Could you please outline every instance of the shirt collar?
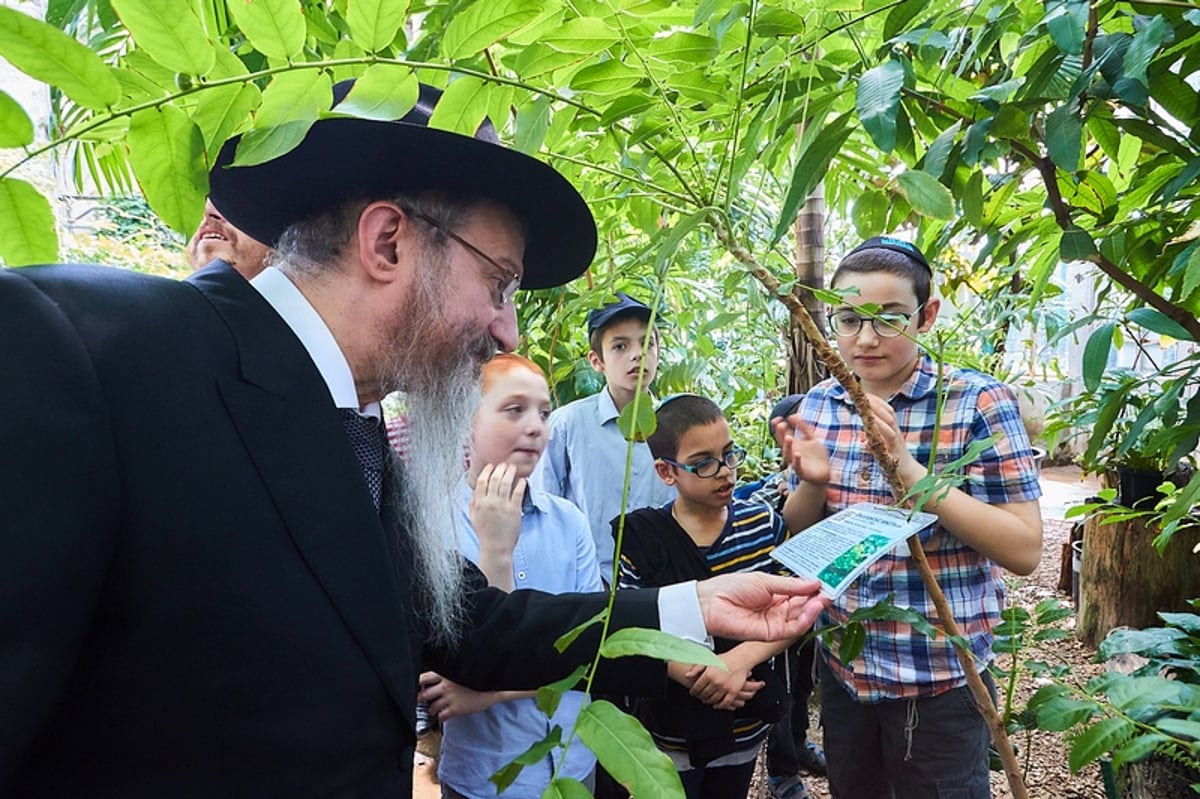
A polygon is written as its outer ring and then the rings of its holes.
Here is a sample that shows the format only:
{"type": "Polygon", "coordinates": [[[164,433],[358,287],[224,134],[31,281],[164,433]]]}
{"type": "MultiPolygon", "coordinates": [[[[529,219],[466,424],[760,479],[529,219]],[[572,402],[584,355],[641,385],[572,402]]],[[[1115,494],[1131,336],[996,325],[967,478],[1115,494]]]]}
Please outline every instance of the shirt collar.
{"type": "MultiPolygon", "coordinates": [[[[925,352],[921,352],[914,370],[889,400],[896,396],[903,396],[909,399],[914,400],[927,396],[936,390],[937,380],[937,371],[935,361],[925,352]]],[[[851,400],[849,394],[843,386],[835,381],[835,385],[830,394],[832,398],[850,404],[851,400]]]]}
{"type": "Polygon", "coordinates": [[[618,419],[620,415],[610,392],[607,386],[604,386],[599,393],[596,408],[600,424],[603,425],[609,421],[618,419]]]}
{"type": "Polygon", "coordinates": [[[284,273],[273,267],[269,267],[249,282],[276,311],[295,334],[310,356],[325,382],[336,407],[353,409],[365,415],[381,419],[380,403],[374,402],[360,409],[354,379],[347,361],[335,338],[323,320],[300,290],[284,273]]]}

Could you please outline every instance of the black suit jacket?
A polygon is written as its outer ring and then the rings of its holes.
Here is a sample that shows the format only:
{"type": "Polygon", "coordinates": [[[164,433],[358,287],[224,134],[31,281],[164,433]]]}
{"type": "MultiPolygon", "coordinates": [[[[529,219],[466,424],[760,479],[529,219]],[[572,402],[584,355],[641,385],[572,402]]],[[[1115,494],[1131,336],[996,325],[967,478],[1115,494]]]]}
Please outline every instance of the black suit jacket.
{"type": "MultiPolygon", "coordinates": [[[[220,263],[181,283],[104,267],[60,266],[0,270],[0,796],[69,797],[409,797],[416,675],[429,666],[477,688],[529,688],[563,676],[596,645],[594,636],[558,657],[552,640],[602,608],[602,596],[562,598],[482,589],[472,594],[470,632],[458,654],[425,648],[408,563],[375,512],[328,390],[300,342],[252,286],[220,263]]],[[[622,596],[617,623],[657,626],[654,591],[622,596]]],[[[648,672],[661,685],[661,667],[648,672]]]]}

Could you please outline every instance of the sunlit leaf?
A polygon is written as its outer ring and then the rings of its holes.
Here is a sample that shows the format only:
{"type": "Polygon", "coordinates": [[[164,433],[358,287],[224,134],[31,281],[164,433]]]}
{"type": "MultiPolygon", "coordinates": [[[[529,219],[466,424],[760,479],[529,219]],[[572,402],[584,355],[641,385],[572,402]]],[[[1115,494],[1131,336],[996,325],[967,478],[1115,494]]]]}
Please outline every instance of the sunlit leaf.
{"type": "Polygon", "coordinates": [[[590,55],[598,53],[619,41],[619,35],[604,20],[593,17],[578,17],[569,20],[548,36],[543,37],[542,43],[552,48],[563,52],[590,55]]]}
{"type": "Polygon", "coordinates": [[[716,57],[719,51],[719,46],[716,40],[710,37],[684,31],[676,31],[668,36],[651,40],[648,48],[650,53],[656,57],[665,61],[692,64],[706,64],[716,57]]]}
{"type": "Polygon", "coordinates": [[[285,154],[298,146],[321,113],[328,110],[332,101],[332,91],[329,77],[324,71],[302,70],[277,74],[263,93],[262,101],[255,118],[254,128],[245,134],[239,143],[234,162],[234,166],[248,166],[263,163],[285,154]]]}
{"type": "Polygon", "coordinates": [[[214,64],[216,47],[208,38],[192,3],[182,3],[177,0],[112,0],[113,7],[132,35],[139,48],[160,64],[173,71],[192,76],[206,75],[214,64]]]}
{"type": "Polygon", "coordinates": [[[0,147],[20,147],[32,143],[34,136],[34,131],[32,121],[22,106],[18,103],[5,92],[0,91],[0,147]]]}
{"type": "Polygon", "coordinates": [[[928,172],[917,170],[908,170],[898,176],[897,180],[902,192],[914,211],[924,216],[939,219],[951,219],[954,215],[954,200],[949,190],[928,172]]]}
{"type": "Polygon", "coordinates": [[[49,201],[30,184],[25,181],[13,178],[1,178],[0,183],[0,260],[10,266],[17,266],[50,262],[57,258],[58,242],[54,224],[54,216],[49,201]]]}
{"type": "Polygon", "coordinates": [[[1039,707],[1037,718],[1039,728],[1050,731],[1063,731],[1088,720],[1095,714],[1097,707],[1095,702],[1087,700],[1077,700],[1064,696],[1058,696],[1049,700],[1039,707]]]}
{"type": "Polygon", "coordinates": [[[403,0],[351,0],[347,5],[346,19],[352,39],[368,52],[378,52],[390,46],[407,17],[408,3],[403,0]]]}
{"type": "Polygon", "coordinates": [[[636,400],[628,403],[621,411],[617,421],[618,428],[626,440],[643,442],[656,430],[657,422],[652,401],[648,393],[643,392],[636,400]]]}
{"type": "Polygon", "coordinates": [[[563,696],[566,692],[575,689],[588,672],[588,664],[581,664],[571,674],[549,685],[539,687],[536,692],[535,702],[539,710],[549,718],[555,714],[563,696]]]}
{"type": "Polygon", "coordinates": [[[132,118],[128,138],[130,164],[147,201],[158,216],[169,226],[186,236],[193,232],[201,219],[208,188],[208,180],[203,158],[203,138],[198,128],[184,112],[172,105],[137,112],[132,118]]]}
{"type": "Polygon", "coordinates": [[[60,31],[41,21],[6,6],[0,6],[0,56],[25,74],[60,90],[76,103],[92,109],[103,110],[117,103],[121,95],[121,87],[112,70],[91,50],[60,31]]]}
{"type": "Polygon", "coordinates": [[[193,120],[202,132],[206,153],[215,154],[226,140],[241,130],[250,121],[252,112],[261,104],[262,92],[252,83],[224,86],[198,93],[197,104],[192,115],[193,120]]]}
{"type": "Polygon", "coordinates": [[[430,127],[453,131],[467,135],[473,135],[485,118],[488,108],[488,87],[482,80],[467,76],[454,81],[449,85],[435,107],[429,123],[430,127]]]}
{"type": "Polygon", "coordinates": [[[827,124],[799,157],[782,207],[772,235],[772,243],[779,241],[790,229],[800,208],[827,173],[830,165],[852,131],[850,114],[846,113],[827,124]]]}
{"type": "Polygon", "coordinates": [[[567,777],[559,777],[554,779],[541,795],[541,799],[592,799],[593,795],[584,784],[577,780],[567,777]]]}
{"type": "Polygon", "coordinates": [[[464,10],[454,15],[441,37],[441,51],[447,58],[458,59],[470,57],[510,35],[538,17],[541,10],[537,0],[487,0],[473,3],[464,10]]]}
{"type": "Polygon", "coordinates": [[[229,3],[228,7],[239,27],[257,51],[272,58],[287,60],[299,55],[304,45],[306,30],[306,24],[300,3],[295,0],[237,0],[229,3]]]}
{"type": "Polygon", "coordinates": [[[419,81],[409,68],[386,64],[376,64],[369,67],[356,81],[350,92],[336,107],[338,113],[351,115],[360,118],[384,121],[399,120],[415,106],[419,96],[419,81]]]}
{"type": "Polygon", "coordinates": [[[707,647],[677,637],[661,631],[643,628],[624,628],[609,635],[601,645],[600,652],[602,656],[610,658],[633,656],[645,656],[660,660],[712,666],[725,670],[723,662],[707,647]]]}

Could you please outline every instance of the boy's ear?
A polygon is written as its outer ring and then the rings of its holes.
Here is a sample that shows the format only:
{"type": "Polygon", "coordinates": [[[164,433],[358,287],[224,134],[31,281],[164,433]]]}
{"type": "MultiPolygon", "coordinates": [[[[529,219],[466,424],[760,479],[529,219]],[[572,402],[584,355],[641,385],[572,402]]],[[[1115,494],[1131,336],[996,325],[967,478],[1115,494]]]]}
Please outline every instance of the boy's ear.
{"type": "Polygon", "coordinates": [[[673,466],[661,460],[655,459],[654,464],[655,470],[662,482],[669,486],[675,485],[676,480],[676,474],[673,466]]]}
{"type": "Polygon", "coordinates": [[[589,350],[587,357],[589,363],[595,372],[600,373],[604,372],[604,362],[601,356],[593,350],[589,350]]]}
{"type": "Polygon", "coordinates": [[[940,299],[936,298],[931,298],[927,300],[923,309],[922,322],[917,332],[923,333],[928,332],[932,327],[937,317],[940,310],[940,299]]]}

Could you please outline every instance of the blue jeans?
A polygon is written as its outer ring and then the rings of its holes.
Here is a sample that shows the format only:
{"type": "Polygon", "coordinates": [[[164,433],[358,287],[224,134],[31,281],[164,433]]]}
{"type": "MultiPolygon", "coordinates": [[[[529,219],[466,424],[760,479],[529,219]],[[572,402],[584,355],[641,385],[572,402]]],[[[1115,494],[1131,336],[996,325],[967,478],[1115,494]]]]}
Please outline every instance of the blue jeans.
{"type": "MultiPolygon", "coordinates": [[[[911,700],[891,700],[870,704],[857,702],[830,672],[823,656],[818,653],[821,712],[830,791],[834,799],[990,799],[988,751],[991,736],[967,685],[935,696],[911,700]]],[[[996,691],[989,675],[981,675],[993,698],[996,691]]]]}

